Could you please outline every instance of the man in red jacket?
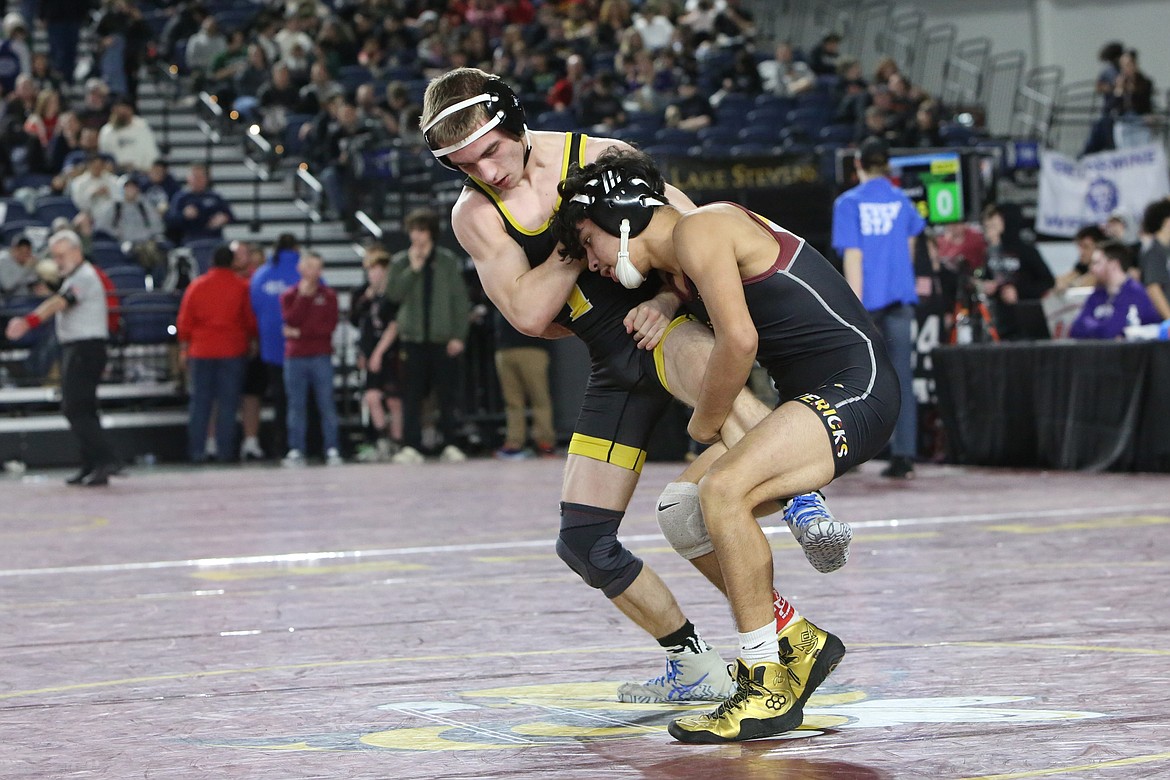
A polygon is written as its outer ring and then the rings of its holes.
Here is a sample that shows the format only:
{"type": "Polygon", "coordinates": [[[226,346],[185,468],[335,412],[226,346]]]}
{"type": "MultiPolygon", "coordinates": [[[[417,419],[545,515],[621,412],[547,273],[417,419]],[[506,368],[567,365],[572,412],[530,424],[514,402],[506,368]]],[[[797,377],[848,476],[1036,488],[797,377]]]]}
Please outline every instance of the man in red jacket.
{"type": "Polygon", "coordinates": [[[333,394],[332,335],[338,321],[337,295],[320,281],[323,264],[321,256],[311,252],[302,252],[297,268],[301,278],[297,285],[284,291],[279,300],[284,324],[285,348],[284,380],[288,405],[287,410],[289,450],[281,465],[292,467],[304,465],[308,393],[311,387],[320,417],[327,465],[339,465],[343,462],[339,452],[339,424],[333,394]]]}
{"type": "Polygon", "coordinates": [[[257,323],[250,304],[248,283],[232,271],[233,253],[227,245],[217,247],[213,255],[213,267],[205,274],[197,278],[186,288],[179,310],[177,326],[182,358],[186,363],[190,389],[188,436],[188,453],[193,462],[207,462],[206,440],[213,401],[217,407],[215,430],[216,451],[218,460],[231,460],[236,452],[236,411],[239,405],[247,357],[257,337],[257,323]]]}

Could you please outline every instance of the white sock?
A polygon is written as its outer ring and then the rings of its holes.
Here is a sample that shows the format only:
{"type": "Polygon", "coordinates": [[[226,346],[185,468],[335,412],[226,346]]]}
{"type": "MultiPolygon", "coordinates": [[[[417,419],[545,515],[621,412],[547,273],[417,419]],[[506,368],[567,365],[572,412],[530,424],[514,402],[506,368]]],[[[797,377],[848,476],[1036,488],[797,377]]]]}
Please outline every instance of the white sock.
{"type": "Polygon", "coordinates": [[[762,627],[746,633],[739,633],[741,657],[749,667],[762,662],[768,662],[779,663],[779,646],[776,631],[776,623],[772,621],[762,627]]]}
{"type": "Polygon", "coordinates": [[[259,444],[258,437],[253,436],[249,436],[244,438],[243,445],[242,444],[243,449],[251,451],[260,449],[259,444]]]}

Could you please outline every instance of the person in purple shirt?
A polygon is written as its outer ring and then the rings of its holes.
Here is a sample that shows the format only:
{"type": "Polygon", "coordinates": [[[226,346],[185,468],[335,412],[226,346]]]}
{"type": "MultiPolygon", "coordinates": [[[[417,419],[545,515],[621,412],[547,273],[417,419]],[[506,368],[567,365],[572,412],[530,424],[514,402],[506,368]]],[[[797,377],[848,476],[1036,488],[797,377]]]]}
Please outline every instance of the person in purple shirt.
{"type": "Polygon", "coordinates": [[[1094,251],[1090,261],[1089,271],[1097,281],[1094,292],[1090,295],[1070,329],[1070,337],[1077,339],[1122,339],[1127,325],[1158,323],[1162,319],[1141,283],[1127,273],[1132,259],[1127,247],[1117,242],[1106,242],[1094,251]]]}

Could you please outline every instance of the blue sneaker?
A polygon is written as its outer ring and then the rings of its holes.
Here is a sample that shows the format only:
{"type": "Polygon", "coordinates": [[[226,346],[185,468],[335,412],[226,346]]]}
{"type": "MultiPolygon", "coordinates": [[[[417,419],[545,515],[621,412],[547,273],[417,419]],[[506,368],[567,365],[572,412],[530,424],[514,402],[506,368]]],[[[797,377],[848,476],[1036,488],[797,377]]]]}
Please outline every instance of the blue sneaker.
{"type": "Polygon", "coordinates": [[[823,495],[818,491],[794,497],[785,504],[783,514],[785,520],[812,566],[821,573],[831,573],[847,563],[852,531],[848,524],[835,519],[825,504],[823,495]]]}
{"type": "Polygon", "coordinates": [[[665,674],[642,683],[627,682],[620,685],[618,691],[618,701],[629,703],[697,702],[720,701],[731,695],[736,688],[726,664],[717,651],[713,649],[700,653],[667,653],[667,670],[665,674]]]}

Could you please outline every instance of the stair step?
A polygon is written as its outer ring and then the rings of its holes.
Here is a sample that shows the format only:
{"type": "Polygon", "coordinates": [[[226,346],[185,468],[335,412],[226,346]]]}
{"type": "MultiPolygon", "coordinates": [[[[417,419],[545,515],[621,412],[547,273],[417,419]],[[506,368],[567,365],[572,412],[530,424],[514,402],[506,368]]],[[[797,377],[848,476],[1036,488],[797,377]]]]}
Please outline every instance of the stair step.
{"type": "MultiPolygon", "coordinates": [[[[225,227],[225,239],[232,240],[257,241],[264,243],[274,243],[279,234],[288,232],[294,234],[301,240],[310,243],[305,236],[305,225],[303,220],[281,222],[269,220],[263,221],[259,232],[252,232],[250,228],[251,208],[242,204],[233,204],[238,222],[225,227]]],[[[349,246],[353,243],[340,222],[325,222],[311,225],[310,232],[312,246],[340,244],[349,246]]]]}
{"type": "MultiPolygon", "coordinates": [[[[187,127],[176,126],[173,121],[176,117],[171,117],[172,122],[170,126],[167,139],[173,148],[182,146],[203,148],[206,144],[207,136],[193,123],[187,127]]],[[[152,121],[151,125],[157,137],[161,132],[152,121]]]]}
{"type": "MultiPolygon", "coordinates": [[[[171,163],[182,165],[194,162],[204,162],[208,156],[208,149],[204,143],[197,146],[172,143],[168,158],[171,163]]],[[[233,162],[242,164],[244,157],[242,149],[238,143],[234,142],[229,145],[217,145],[210,148],[210,157],[213,162],[233,162]]]]}
{"type": "MultiPolygon", "coordinates": [[[[221,169],[216,171],[216,191],[224,197],[233,202],[250,203],[254,193],[253,173],[245,168],[246,172],[249,176],[249,180],[225,180],[225,170],[221,169]]],[[[291,189],[287,181],[280,180],[260,182],[259,195],[261,202],[276,202],[291,203],[292,199],[291,189]]]]}

